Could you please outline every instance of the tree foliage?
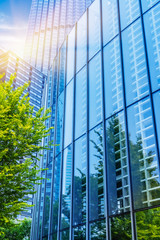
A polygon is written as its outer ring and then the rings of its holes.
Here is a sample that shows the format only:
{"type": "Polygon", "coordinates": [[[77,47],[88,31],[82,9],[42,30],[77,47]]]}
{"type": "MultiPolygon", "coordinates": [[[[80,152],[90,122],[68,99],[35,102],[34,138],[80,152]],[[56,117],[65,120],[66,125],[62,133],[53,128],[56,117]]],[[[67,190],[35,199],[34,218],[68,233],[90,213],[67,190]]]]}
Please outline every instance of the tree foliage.
{"type": "Polygon", "coordinates": [[[23,211],[29,206],[27,203],[27,194],[34,194],[34,184],[37,184],[41,178],[37,174],[42,170],[37,166],[38,154],[44,149],[48,149],[48,146],[42,146],[41,142],[43,137],[48,136],[51,129],[46,129],[45,123],[46,119],[50,117],[49,114],[50,110],[46,110],[45,114],[42,109],[35,113],[34,108],[30,105],[29,100],[28,93],[24,94],[27,92],[28,84],[14,89],[13,85],[14,77],[13,75],[9,82],[0,81],[0,226],[4,227],[22,211],[23,211]]]}
{"type": "Polygon", "coordinates": [[[17,222],[11,222],[10,226],[7,228],[3,229],[4,233],[1,237],[0,239],[9,240],[29,240],[30,238],[31,223],[31,219],[24,219],[24,220],[17,222]]]}

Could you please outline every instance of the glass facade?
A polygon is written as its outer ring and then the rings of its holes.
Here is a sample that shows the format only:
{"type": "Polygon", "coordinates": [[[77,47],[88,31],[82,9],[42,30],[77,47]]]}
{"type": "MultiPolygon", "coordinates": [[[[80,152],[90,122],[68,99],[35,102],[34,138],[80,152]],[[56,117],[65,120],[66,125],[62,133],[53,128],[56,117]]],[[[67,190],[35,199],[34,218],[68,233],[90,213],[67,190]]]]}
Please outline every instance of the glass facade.
{"type": "MultiPolygon", "coordinates": [[[[66,35],[70,32],[75,24],[75,22],[79,19],[86,9],[94,0],[49,0],[32,0],[32,4],[30,14],[26,41],[24,55],[25,60],[34,66],[38,69],[46,74],[48,73],[48,69],[52,66],[54,57],[55,57],[64,40],[66,35]]],[[[72,52],[71,55],[72,58],[72,52]]]]}
{"type": "MultiPolygon", "coordinates": [[[[55,240],[142,240],[160,239],[159,227],[160,219],[160,106],[160,41],[159,32],[160,10],[160,1],[148,0],[95,0],[76,24],[68,35],[54,60],[53,75],[55,87],[50,90],[54,90],[55,102],[54,142],[58,145],[53,148],[53,158],[46,165],[48,169],[45,174],[52,180],[45,179],[45,184],[41,186],[35,197],[35,211],[32,227],[31,240],[38,240],[42,239],[55,240]],[[50,205],[47,209],[48,199],[50,199],[50,205]]],[[[68,0],[67,7],[71,6],[68,0]]]]}

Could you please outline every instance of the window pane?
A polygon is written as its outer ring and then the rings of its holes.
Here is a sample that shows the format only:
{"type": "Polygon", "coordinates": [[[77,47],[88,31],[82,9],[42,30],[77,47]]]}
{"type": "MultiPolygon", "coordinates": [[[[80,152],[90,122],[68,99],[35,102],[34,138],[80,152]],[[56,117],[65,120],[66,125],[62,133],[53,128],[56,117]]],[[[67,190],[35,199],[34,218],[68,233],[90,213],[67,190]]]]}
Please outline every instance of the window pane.
{"type": "Polygon", "coordinates": [[[104,217],[105,212],[104,211],[104,174],[103,145],[103,136],[102,125],[100,125],[94,129],[90,132],[90,140],[89,144],[90,148],[89,165],[89,172],[90,170],[89,177],[89,216],[89,220],[99,219],[100,217],[104,217]]]}
{"type": "Polygon", "coordinates": [[[73,200],[74,198],[73,205],[73,225],[77,225],[82,223],[86,221],[86,175],[87,161],[86,142],[86,136],[84,136],[76,141],[75,144],[75,154],[74,173],[74,189],[73,200]]]}
{"type": "Polygon", "coordinates": [[[148,12],[144,15],[144,21],[146,34],[147,46],[149,61],[150,72],[151,76],[152,90],[154,91],[160,88],[160,27],[159,29],[160,23],[160,4],[157,5],[157,6],[153,8],[148,12]]]}
{"type": "Polygon", "coordinates": [[[120,53],[119,42],[119,37],[115,39],[104,48],[104,76],[105,94],[106,114],[106,118],[123,108],[123,101],[122,82],[121,63],[120,53]]]}
{"type": "Polygon", "coordinates": [[[123,29],[131,23],[137,18],[140,16],[139,1],[140,0],[121,0],[119,1],[120,3],[120,9],[121,25],[121,29],[123,29]]]}
{"type": "Polygon", "coordinates": [[[146,67],[146,61],[144,51],[144,46],[142,34],[142,29],[140,20],[138,20],[123,32],[122,33],[123,49],[124,63],[125,69],[124,67],[125,80],[126,90],[127,104],[130,104],[143,97],[147,95],[149,90],[148,89],[148,81],[146,67]]]}
{"type": "Polygon", "coordinates": [[[157,131],[159,143],[159,151],[160,149],[160,92],[158,92],[153,95],[154,103],[155,115],[156,121],[157,131]]]}
{"type": "Polygon", "coordinates": [[[64,106],[64,92],[62,92],[60,96],[58,98],[57,116],[57,120],[56,133],[56,142],[57,146],[55,148],[56,155],[57,155],[61,152],[62,148],[62,140],[63,126],[63,122],[64,116],[63,118],[64,106]]]}
{"type": "Polygon", "coordinates": [[[108,120],[107,120],[106,124],[107,150],[107,157],[108,175],[107,173],[108,179],[108,188],[109,194],[108,198],[109,202],[109,214],[112,215],[117,214],[131,210],[130,209],[129,184],[128,173],[127,155],[126,150],[125,126],[124,125],[124,113],[122,112],[115,116],[114,116],[108,120]]]}
{"type": "Polygon", "coordinates": [[[72,139],[73,121],[72,123],[73,119],[73,79],[66,88],[66,96],[65,113],[65,130],[64,143],[64,147],[68,146],[71,143],[72,139]]]}
{"type": "Polygon", "coordinates": [[[125,215],[114,217],[110,219],[111,231],[111,240],[117,240],[115,239],[122,240],[132,240],[131,223],[131,219],[129,214],[128,214],[126,215],[125,215]]]}
{"type": "Polygon", "coordinates": [[[147,10],[159,1],[160,0],[141,0],[143,9],[143,12],[147,11],[147,10]]]}
{"type": "Polygon", "coordinates": [[[87,56],[87,17],[86,12],[78,22],[77,25],[77,64],[76,62],[77,66],[75,67],[77,67],[77,71],[78,71],[86,64],[87,56]]]}
{"type": "Polygon", "coordinates": [[[99,0],[95,0],[92,4],[89,9],[89,59],[93,57],[100,49],[100,2],[99,0]]]}
{"type": "Polygon", "coordinates": [[[103,221],[98,221],[91,224],[90,225],[90,240],[105,240],[106,238],[106,224],[105,220],[101,220],[103,221]]]}
{"type": "Polygon", "coordinates": [[[89,127],[91,128],[93,127],[100,122],[101,122],[102,118],[102,88],[101,69],[101,57],[100,52],[94,59],[90,61],[89,66],[89,114],[90,112],[89,127]]]}
{"type": "Polygon", "coordinates": [[[55,233],[57,231],[58,225],[58,217],[59,203],[59,199],[60,183],[60,179],[61,175],[60,177],[61,165],[61,157],[62,155],[61,154],[59,155],[55,158],[54,168],[53,187],[53,196],[52,213],[52,233],[55,233]]]}
{"type": "Polygon", "coordinates": [[[59,75],[59,94],[62,94],[60,93],[64,90],[65,80],[65,73],[66,57],[66,42],[65,42],[62,47],[60,51],[60,60],[59,75]]]}
{"type": "Polygon", "coordinates": [[[75,138],[77,138],[83,134],[86,130],[86,126],[87,108],[87,74],[86,67],[85,67],[77,74],[76,79],[76,99],[75,116],[75,138]]]}
{"type": "Polygon", "coordinates": [[[74,240],[86,240],[86,226],[84,225],[82,226],[78,226],[80,227],[74,228],[74,231],[73,229],[74,232],[74,240]]]}
{"type": "Polygon", "coordinates": [[[111,0],[113,1],[107,0],[102,0],[102,4],[103,28],[103,43],[104,45],[108,42],[115,36],[118,34],[118,23],[117,6],[117,0],[111,0]]]}
{"type": "Polygon", "coordinates": [[[43,231],[43,236],[46,236],[48,233],[49,221],[50,205],[50,200],[51,190],[51,186],[52,170],[52,162],[46,167],[48,168],[47,173],[46,185],[45,198],[44,212],[44,216],[43,231]]]}
{"type": "Polygon", "coordinates": [[[67,83],[73,78],[74,74],[74,67],[75,61],[74,63],[75,55],[75,28],[73,28],[73,30],[69,33],[68,38],[68,44],[67,59],[67,83]]]}
{"type": "Polygon", "coordinates": [[[155,209],[151,209],[139,212],[136,213],[136,219],[137,235],[137,239],[139,240],[143,239],[148,240],[156,240],[160,239],[159,227],[160,225],[160,208],[153,208],[155,209]]]}
{"type": "Polygon", "coordinates": [[[60,240],[69,240],[69,230],[66,230],[62,232],[60,234],[60,240]]]}
{"type": "Polygon", "coordinates": [[[135,209],[141,208],[143,207],[152,206],[160,204],[160,194],[159,177],[159,173],[156,152],[155,145],[155,141],[153,128],[151,108],[149,98],[147,98],[139,102],[128,109],[129,136],[130,155],[131,163],[132,178],[133,186],[132,184],[133,191],[134,205],[135,209]]]}
{"type": "Polygon", "coordinates": [[[64,150],[63,159],[63,174],[62,191],[62,202],[61,219],[61,229],[62,229],[66,228],[70,226],[70,216],[71,198],[71,187],[72,169],[72,149],[70,145],[69,147],[64,150]]]}

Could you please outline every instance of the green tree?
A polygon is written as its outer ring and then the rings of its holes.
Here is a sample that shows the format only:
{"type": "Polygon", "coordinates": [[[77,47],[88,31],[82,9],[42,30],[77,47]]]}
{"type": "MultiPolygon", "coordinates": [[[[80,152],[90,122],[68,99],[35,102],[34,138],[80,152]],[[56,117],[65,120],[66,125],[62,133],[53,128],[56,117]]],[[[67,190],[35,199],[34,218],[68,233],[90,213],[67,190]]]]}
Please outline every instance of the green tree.
{"type": "Polygon", "coordinates": [[[16,223],[14,222],[11,223],[9,227],[4,229],[4,233],[1,237],[0,239],[9,240],[29,240],[30,238],[31,222],[31,220],[29,219],[25,219],[21,221],[16,223]]]}
{"type": "Polygon", "coordinates": [[[50,116],[49,115],[50,110],[48,108],[44,114],[42,109],[35,113],[33,108],[30,104],[28,94],[25,94],[29,84],[14,89],[13,84],[14,78],[12,75],[9,82],[0,81],[0,226],[5,227],[9,225],[12,219],[15,219],[20,212],[25,210],[30,205],[26,204],[28,199],[27,194],[34,194],[34,184],[38,184],[41,179],[37,174],[42,170],[37,166],[38,152],[40,157],[41,150],[50,148],[47,146],[42,146],[41,142],[43,137],[48,136],[51,129],[52,128],[46,129],[45,122],[50,116]]]}

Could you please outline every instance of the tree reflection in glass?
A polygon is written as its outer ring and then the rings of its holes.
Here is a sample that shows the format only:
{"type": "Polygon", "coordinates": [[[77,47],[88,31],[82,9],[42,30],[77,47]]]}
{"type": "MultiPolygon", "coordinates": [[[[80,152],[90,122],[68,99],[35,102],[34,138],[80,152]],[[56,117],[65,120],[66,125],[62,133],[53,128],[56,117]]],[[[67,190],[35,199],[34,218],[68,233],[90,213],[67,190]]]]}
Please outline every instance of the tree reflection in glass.
{"type": "Polygon", "coordinates": [[[104,170],[103,149],[103,136],[102,125],[100,125],[94,129],[90,132],[90,155],[89,168],[90,172],[89,179],[89,219],[92,220],[98,219],[102,217],[104,217],[105,212],[104,211],[104,170]]]}
{"type": "Polygon", "coordinates": [[[108,173],[107,171],[108,184],[108,188],[109,210],[109,214],[111,215],[118,214],[122,212],[125,212],[129,211],[130,207],[129,192],[128,169],[126,150],[126,143],[124,123],[124,113],[123,111],[116,115],[115,115],[108,120],[106,122],[106,135],[107,165],[108,173]]]}

